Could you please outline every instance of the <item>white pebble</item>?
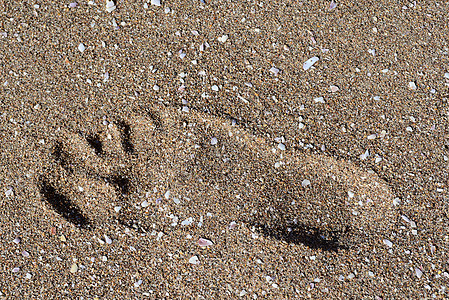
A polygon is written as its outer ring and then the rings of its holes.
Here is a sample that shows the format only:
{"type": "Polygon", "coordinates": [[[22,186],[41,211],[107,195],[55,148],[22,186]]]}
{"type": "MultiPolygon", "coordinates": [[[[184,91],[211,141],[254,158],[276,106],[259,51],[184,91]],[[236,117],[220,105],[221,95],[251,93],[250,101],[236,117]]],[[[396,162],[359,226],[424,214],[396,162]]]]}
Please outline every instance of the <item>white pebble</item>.
{"type": "Polygon", "coordinates": [[[20,268],[18,267],[16,267],[11,270],[13,271],[11,272],[16,273],[20,271],[20,268]]]}
{"type": "Polygon", "coordinates": [[[217,85],[213,85],[212,88],[213,91],[219,91],[219,89],[217,85]]]}
{"type": "Polygon", "coordinates": [[[377,136],[377,134],[372,134],[367,137],[369,140],[372,140],[376,138],[377,136]]]}
{"type": "Polygon", "coordinates": [[[196,265],[200,263],[199,260],[199,258],[197,256],[193,256],[189,259],[189,263],[192,264],[196,265]]]}
{"type": "Polygon", "coordinates": [[[369,157],[370,154],[368,148],[361,156],[360,154],[360,159],[363,160],[364,160],[368,157],[369,157]]]}
{"type": "Polygon", "coordinates": [[[412,132],[413,131],[412,127],[408,126],[406,129],[407,132],[412,132]]]}
{"type": "Polygon", "coordinates": [[[301,185],[304,187],[308,186],[308,184],[309,186],[311,182],[308,180],[306,179],[302,181],[301,185]]]}
{"type": "Polygon", "coordinates": [[[222,36],[217,38],[219,42],[224,43],[227,41],[229,37],[227,36],[229,35],[222,35],[222,36]]]}
{"type": "Polygon", "coordinates": [[[115,212],[117,212],[117,213],[121,210],[121,206],[117,206],[115,207],[114,208],[115,212]]]}
{"type": "Polygon", "coordinates": [[[137,288],[141,285],[143,281],[141,279],[139,280],[138,281],[134,283],[134,287],[137,288]]]}
{"type": "Polygon", "coordinates": [[[167,191],[164,195],[164,197],[168,200],[170,196],[170,191],[167,191]]]}
{"type": "Polygon", "coordinates": [[[444,76],[446,79],[449,79],[449,73],[445,73],[444,76]]]}
{"type": "Polygon", "coordinates": [[[19,244],[21,240],[19,239],[21,238],[16,238],[12,241],[16,244],[19,244]]]}
{"type": "Polygon", "coordinates": [[[421,278],[423,273],[419,268],[415,268],[415,272],[417,277],[420,278],[421,278]]]}
{"type": "Polygon", "coordinates": [[[300,129],[304,128],[305,125],[303,123],[299,123],[298,128],[300,129]]]}
{"type": "Polygon", "coordinates": [[[415,90],[417,89],[416,83],[415,85],[415,82],[409,82],[408,87],[410,88],[408,89],[415,90]]]}
{"type": "Polygon", "coordinates": [[[27,273],[25,276],[26,279],[31,279],[32,275],[33,274],[27,273]]]}
{"type": "Polygon", "coordinates": [[[375,163],[378,163],[383,160],[382,159],[380,156],[376,156],[375,161],[375,163]]]}
{"type": "Polygon", "coordinates": [[[183,226],[186,226],[190,225],[193,221],[193,219],[194,218],[190,217],[181,222],[182,227],[183,226]]]}
{"type": "Polygon", "coordinates": [[[160,87],[158,85],[154,85],[153,88],[153,90],[158,91],[159,91],[160,87]]]}
{"type": "Polygon", "coordinates": [[[112,242],[112,241],[105,233],[104,237],[107,244],[111,244],[112,242]]]}
{"type": "Polygon", "coordinates": [[[391,248],[392,248],[393,244],[392,242],[386,239],[384,239],[383,242],[384,244],[391,248]]]}
{"type": "Polygon", "coordinates": [[[355,194],[353,193],[355,192],[349,191],[348,192],[348,196],[349,198],[353,198],[355,194]]]}
{"type": "Polygon", "coordinates": [[[218,142],[217,137],[216,139],[215,137],[211,139],[211,145],[216,145],[218,142]]]}
{"type": "Polygon", "coordinates": [[[318,97],[313,100],[317,103],[325,103],[325,101],[323,97],[318,97]]]}
{"type": "Polygon", "coordinates": [[[107,12],[111,12],[115,10],[116,8],[114,1],[107,1],[106,4],[106,10],[107,12]]]}
{"type": "Polygon", "coordinates": [[[161,4],[160,0],[151,0],[151,4],[157,6],[161,6],[161,4]]]}
{"type": "Polygon", "coordinates": [[[9,189],[5,191],[5,195],[8,197],[10,197],[13,193],[13,192],[12,188],[9,188],[9,189]]]}
{"type": "Polygon", "coordinates": [[[85,47],[83,43],[80,43],[78,47],[78,49],[80,52],[84,52],[85,51],[85,47]]]}
{"type": "Polygon", "coordinates": [[[307,70],[315,64],[319,59],[319,58],[315,56],[316,57],[313,57],[309,59],[305,62],[304,61],[303,68],[305,70],[307,70]]]}
{"type": "Polygon", "coordinates": [[[72,273],[76,273],[78,270],[78,266],[75,262],[74,264],[72,264],[70,271],[72,273]]]}
{"type": "Polygon", "coordinates": [[[339,87],[334,85],[333,85],[330,86],[330,91],[333,93],[337,92],[339,89],[339,87]]]}
{"type": "Polygon", "coordinates": [[[287,150],[286,149],[285,145],[283,143],[279,143],[278,146],[279,149],[283,151],[287,150]]]}
{"type": "Polygon", "coordinates": [[[277,68],[273,67],[268,70],[275,75],[279,75],[277,74],[281,71],[277,68]]]}
{"type": "Polygon", "coordinates": [[[198,241],[198,245],[202,247],[206,247],[211,245],[213,244],[210,240],[201,238],[198,241]]]}

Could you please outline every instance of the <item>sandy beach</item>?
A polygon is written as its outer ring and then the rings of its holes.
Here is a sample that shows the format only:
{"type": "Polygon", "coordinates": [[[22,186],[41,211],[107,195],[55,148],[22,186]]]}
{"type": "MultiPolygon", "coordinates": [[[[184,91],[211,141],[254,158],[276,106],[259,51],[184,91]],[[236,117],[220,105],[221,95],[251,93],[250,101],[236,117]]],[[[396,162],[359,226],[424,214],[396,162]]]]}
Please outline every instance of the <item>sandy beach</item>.
{"type": "Polygon", "coordinates": [[[448,299],[449,271],[449,52],[448,3],[443,1],[200,1],[128,0],[0,1],[0,299],[438,299],[448,299]]]}

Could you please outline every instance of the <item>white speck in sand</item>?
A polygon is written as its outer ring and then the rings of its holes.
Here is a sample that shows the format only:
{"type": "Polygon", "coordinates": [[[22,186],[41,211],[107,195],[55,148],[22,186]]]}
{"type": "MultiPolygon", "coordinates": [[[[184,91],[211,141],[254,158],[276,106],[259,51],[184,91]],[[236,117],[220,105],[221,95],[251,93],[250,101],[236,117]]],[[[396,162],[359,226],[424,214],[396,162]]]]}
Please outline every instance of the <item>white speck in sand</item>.
{"type": "Polygon", "coordinates": [[[372,140],[376,138],[377,136],[377,134],[372,134],[367,137],[369,140],[372,140]]]}
{"type": "Polygon", "coordinates": [[[117,213],[121,210],[121,206],[117,206],[115,207],[114,208],[115,212],[117,212],[117,213]]]}
{"type": "Polygon", "coordinates": [[[305,62],[304,61],[303,68],[305,70],[307,70],[311,68],[319,59],[319,58],[315,56],[316,57],[313,57],[309,59],[305,62]]]}
{"type": "Polygon", "coordinates": [[[303,186],[301,187],[306,187],[312,183],[308,180],[306,179],[304,180],[303,180],[301,184],[303,186]]]}
{"type": "Polygon", "coordinates": [[[323,97],[316,97],[318,98],[314,98],[314,101],[317,103],[325,103],[325,101],[323,97]]]}
{"type": "Polygon", "coordinates": [[[16,244],[19,244],[21,240],[20,238],[16,238],[12,241],[16,244]]]}
{"type": "Polygon", "coordinates": [[[164,195],[164,197],[168,200],[170,196],[170,191],[167,191],[164,195]]]}
{"type": "Polygon", "coordinates": [[[193,256],[189,259],[189,263],[192,264],[196,265],[200,263],[199,260],[198,256],[193,256]]]}
{"type": "Polygon", "coordinates": [[[190,225],[193,221],[193,219],[194,218],[190,217],[181,222],[182,227],[183,226],[186,226],[190,225]]]}
{"type": "Polygon", "coordinates": [[[211,245],[213,244],[210,240],[201,238],[198,241],[198,245],[202,247],[206,247],[211,245]]]}
{"type": "Polygon", "coordinates": [[[111,12],[115,10],[116,8],[114,1],[107,1],[106,4],[106,10],[107,12],[111,12]]]}
{"type": "Polygon", "coordinates": [[[11,272],[16,273],[20,271],[20,268],[18,267],[16,267],[11,270],[13,271],[11,272]]]}
{"type": "Polygon", "coordinates": [[[151,4],[157,6],[161,6],[161,4],[160,0],[151,0],[151,4]]]}
{"type": "Polygon", "coordinates": [[[78,270],[78,266],[75,262],[74,265],[73,263],[70,269],[70,271],[72,274],[77,272],[78,270]]]}
{"type": "Polygon", "coordinates": [[[104,237],[107,244],[111,244],[112,242],[112,241],[105,233],[104,237]]]}
{"type": "Polygon", "coordinates": [[[217,38],[218,41],[222,43],[225,43],[228,39],[229,38],[228,35],[222,35],[222,36],[217,38]]]}
{"type": "Polygon", "coordinates": [[[83,43],[80,43],[78,47],[78,49],[80,52],[84,52],[85,51],[85,47],[83,43]]]}
{"type": "Polygon", "coordinates": [[[279,143],[278,146],[279,149],[283,151],[287,150],[286,149],[285,145],[283,143],[279,143]]]}
{"type": "Polygon", "coordinates": [[[32,275],[31,273],[27,273],[25,276],[26,279],[31,279],[32,275]]]}
{"type": "Polygon", "coordinates": [[[446,79],[449,79],[449,73],[445,73],[444,76],[446,79]]]}
{"type": "Polygon", "coordinates": [[[370,154],[368,149],[365,151],[366,152],[360,155],[360,159],[363,160],[367,159],[367,156],[368,158],[370,154]]]}
{"type": "Polygon", "coordinates": [[[409,89],[414,90],[418,89],[417,88],[416,84],[414,83],[416,82],[409,82],[408,85],[409,89]]]}
{"type": "Polygon", "coordinates": [[[349,191],[348,192],[348,196],[349,198],[353,198],[355,194],[353,193],[355,192],[349,191]]]}
{"type": "Polygon", "coordinates": [[[384,238],[383,243],[389,247],[390,248],[392,248],[393,244],[392,242],[387,239],[385,239],[384,238]]]}
{"type": "Polygon", "coordinates": [[[141,285],[143,281],[142,280],[138,280],[138,281],[134,283],[134,287],[137,288],[141,285]]]}
{"type": "Polygon", "coordinates": [[[421,270],[422,269],[416,268],[415,267],[415,272],[417,277],[420,278],[422,277],[423,273],[421,270]]]}
{"type": "Polygon", "coordinates": [[[277,68],[273,67],[268,70],[275,75],[279,75],[277,74],[281,71],[277,68]]]}
{"type": "Polygon", "coordinates": [[[215,137],[211,139],[211,145],[215,145],[219,142],[218,141],[215,137]]]}
{"type": "Polygon", "coordinates": [[[144,200],[141,204],[142,207],[144,208],[149,206],[149,204],[147,200],[144,200]]]}
{"type": "Polygon", "coordinates": [[[339,87],[334,85],[333,85],[330,86],[330,91],[333,93],[337,92],[339,89],[339,87]]]}

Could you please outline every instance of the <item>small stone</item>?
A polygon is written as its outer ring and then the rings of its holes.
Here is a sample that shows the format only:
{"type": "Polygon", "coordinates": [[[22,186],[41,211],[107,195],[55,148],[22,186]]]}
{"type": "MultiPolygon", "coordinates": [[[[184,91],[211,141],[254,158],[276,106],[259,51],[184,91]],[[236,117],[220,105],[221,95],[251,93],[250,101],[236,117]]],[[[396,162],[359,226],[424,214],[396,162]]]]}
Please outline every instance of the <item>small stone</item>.
{"type": "Polygon", "coordinates": [[[211,139],[211,145],[216,145],[218,142],[217,137],[216,139],[215,137],[211,139]]]}
{"type": "Polygon", "coordinates": [[[151,0],[151,4],[157,6],[161,6],[161,4],[160,0],[151,0]]]}
{"type": "Polygon", "coordinates": [[[278,146],[279,149],[283,151],[287,150],[286,149],[285,145],[283,143],[279,143],[278,146]]]}
{"type": "Polygon", "coordinates": [[[303,180],[301,184],[303,186],[301,187],[306,187],[312,183],[308,180],[306,179],[304,180],[303,180]]]}
{"type": "Polygon", "coordinates": [[[415,90],[417,89],[416,83],[415,85],[415,82],[409,82],[408,87],[410,88],[408,89],[415,90]]]}
{"type": "Polygon", "coordinates": [[[78,266],[75,262],[74,264],[72,264],[70,271],[72,274],[76,273],[78,270],[78,266]]]}
{"type": "Polygon", "coordinates": [[[222,35],[221,37],[217,38],[219,42],[224,43],[228,40],[229,36],[227,35],[222,35]]]}
{"type": "Polygon", "coordinates": [[[189,259],[189,263],[192,264],[196,265],[200,263],[199,260],[198,256],[193,256],[189,259]]]}
{"type": "Polygon", "coordinates": [[[78,49],[80,52],[84,52],[85,51],[85,47],[83,43],[80,43],[78,47],[78,49]]]}

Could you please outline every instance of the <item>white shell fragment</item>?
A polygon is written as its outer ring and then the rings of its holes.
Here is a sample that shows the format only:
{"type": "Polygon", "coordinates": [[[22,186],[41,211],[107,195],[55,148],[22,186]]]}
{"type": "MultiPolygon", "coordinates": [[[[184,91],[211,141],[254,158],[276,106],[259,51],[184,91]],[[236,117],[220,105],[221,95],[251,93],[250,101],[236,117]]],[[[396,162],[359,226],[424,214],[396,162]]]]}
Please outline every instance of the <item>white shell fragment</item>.
{"type": "Polygon", "coordinates": [[[313,57],[307,60],[303,65],[303,69],[306,70],[307,70],[315,64],[319,59],[319,58],[315,56],[316,57],[313,57]]]}
{"type": "Polygon", "coordinates": [[[201,237],[198,241],[198,245],[202,247],[212,246],[211,245],[213,244],[210,240],[202,238],[201,237]]]}
{"type": "Polygon", "coordinates": [[[161,6],[161,4],[160,0],[151,0],[151,4],[157,6],[161,6]]]}
{"type": "Polygon", "coordinates": [[[319,103],[325,103],[325,101],[323,97],[316,97],[318,98],[314,98],[314,102],[319,103]]]}
{"type": "Polygon", "coordinates": [[[308,180],[306,179],[302,181],[302,184],[301,182],[302,187],[306,187],[306,186],[310,185],[311,182],[308,180]]]}
{"type": "Polygon", "coordinates": [[[218,142],[217,137],[216,139],[215,137],[211,139],[211,145],[216,145],[218,142]]]}
{"type": "Polygon", "coordinates": [[[72,273],[76,273],[78,270],[78,266],[75,262],[71,267],[70,272],[72,273]]]}
{"type": "Polygon", "coordinates": [[[111,12],[115,10],[116,8],[114,1],[107,1],[106,4],[106,10],[107,12],[111,12]]]}
{"type": "Polygon", "coordinates": [[[80,52],[84,52],[85,51],[85,47],[83,43],[80,43],[78,47],[78,49],[80,52]]]}
{"type": "Polygon", "coordinates": [[[446,79],[449,79],[449,73],[445,73],[444,76],[446,79]]]}
{"type": "Polygon", "coordinates": [[[419,268],[415,268],[415,272],[417,277],[420,278],[421,278],[423,273],[419,268]]]}
{"type": "Polygon", "coordinates": [[[196,265],[200,263],[199,260],[199,258],[197,256],[193,256],[189,259],[189,263],[192,264],[196,265]]]}
{"type": "Polygon", "coordinates": [[[279,149],[283,151],[287,150],[286,149],[285,145],[283,143],[279,143],[278,146],[279,149]]]}
{"type": "Polygon", "coordinates": [[[281,71],[277,68],[273,67],[268,70],[275,75],[279,75],[277,74],[281,71]]]}
{"type": "Polygon", "coordinates": [[[337,92],[339,89],[339,87],[334,85],[333,85],[330,86],[330,91],[333,93],[337,92]]]}
{"type": "Polygon", "coordinates": [[[391,248],[392,248],[393,244],[392,242],[386,239],[384,239],[383,242],[385,245],[391,248]]]}
{"type": "Polygon", "coordinates": [[[224,43],[228,40],[229,36],[227,35],[222,35],[222,36],[217,38],[218,41],[222,43],[224,43]]]}
{"type": "Polygon", "coordinates": [[[417,89],[416,83],[415,85],[415,82],[409,82],[408,87],[410,88],[408,89],[415,90],[417,89]]]}

